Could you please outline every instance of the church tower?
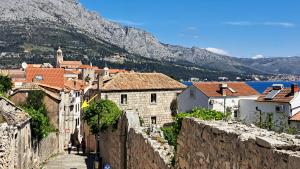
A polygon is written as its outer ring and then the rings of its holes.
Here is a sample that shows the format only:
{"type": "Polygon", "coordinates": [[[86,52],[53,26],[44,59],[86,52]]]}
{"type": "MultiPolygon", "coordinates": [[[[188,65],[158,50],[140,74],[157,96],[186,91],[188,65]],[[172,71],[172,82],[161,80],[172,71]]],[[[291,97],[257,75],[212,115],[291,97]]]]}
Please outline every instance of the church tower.
{"type": "Polygon", "coordinates": [[[60,63],[64,62],[63,61],[63,57],[61,48],[59,47],[57,51],[56,60],[56,67],[59,68],[60,67],[60,63]]]}

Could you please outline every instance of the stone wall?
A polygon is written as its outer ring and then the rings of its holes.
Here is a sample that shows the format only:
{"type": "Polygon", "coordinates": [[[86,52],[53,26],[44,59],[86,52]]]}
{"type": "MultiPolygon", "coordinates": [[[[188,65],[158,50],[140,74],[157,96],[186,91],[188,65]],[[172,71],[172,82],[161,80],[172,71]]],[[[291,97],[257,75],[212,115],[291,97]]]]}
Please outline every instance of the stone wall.
{"type": "Polygon", "coordinates": [[[135,129],[131,128],[128,135],[127,152],[127,168],[130,169],[168,169],[172,168],[171,165],[171,161],[173,157],[173,148],[168,145],[163,139],[159,141],[155,138],[151,137],[148,135],[140,128],[135,129]]]}
{"type": "Polygon", "coordinates": [[[0,123],[0,169],[14,168],[15,165],[17,165],[17,163],[14,159],[15,155],[15,144],[14,134],[17,133],[16,129],[9,126],[8,125],[7,123],[0,123]]]}
{"type": "Polygon", "coordinates": [[[184,119],[181,130],[177,140],[176,165],[176,169],[193,169],[197,168],[206,169],[298,169],[300,165],[300,140],[295,136],[284,134],[279,134],[254,127],[240,124],[228,124],[224,122],[210,122],[193,119],[184,119]]]}
{"type": "Polygon", "coordinates": [[[125,135],[122,135],[121,133],[122,131],[120,123],[119,124],[118,129],[114,130],[115,129],[109,129],[108,131],[104,132],[101,133],[101,138],[100,147],[101,155],[103,158],[103,162],[112,165],[112,168],[119,169],[124,169],[123,165],[124,165],[125,156],[127,156],[124,153],[126,146],[125,142],[124,144],[125,135]]]}
{"type": "Polygon", "coordinates": [[[140,127],[139,118],[136,113],[130,113],[128,112],[119,120],[117,129],[110,129],[105,132],[101,133],[100,149],[101,155],[103,158],[103,162],[111,165],[115,169],[166,169],[170,168],[171,159],[173,155],[173,148],[168,145],[164,139],[158,139],[150,136],[146,134],[146,128],[140,127]]]}
{"type": "Polygon", "coordinates": [[[153,91],[123,92],[101,93],[101,98],[103,99],[107,99],[111,100],[117,104],[120,108],[121,109],[125,111],[130,111],[138,113],[140,117],[142,117],[145,125],[149,125],[151,117],[156,117],[156,122],[157,124],[161,124],[168,123],[172,121],[171,112],[170,105],[171,107],[171,102],[177,97],[177,93],[182,92],[178,90],[164,91],[157,91],[153,90],[153,91]],[[127,94],[127,104],[121,104],[121,94],[127,94]],[[156,103],[151,103],[151,94],[156,94],[156,103]]]}
{"type": "Polygon", "coordinates": [[[59,153],[59,137],[57,133],[50,133],[47,137],[41,140],[38,144],[38,145],[35,150],[35,159],[39,162],[37,163],[42,163],[49,159],[50,157],[59,153]]]}
{"type": "MultiPolygon", "coordinates": [[[[58,101],[55,99],[46,94],[44,97],[43,103],[45,104],[47,110],[47,114],[52,125],[53,123],[54,127],[58,129],[59,125],[58,123],[58,119],[59,115],[58,116],[59,108],[59,101],[58,101]]],[[[17,105],[21,105],[25,104],[28,96],[28,91],[19,91],[10,97],[10,100],[17,105]]]]}

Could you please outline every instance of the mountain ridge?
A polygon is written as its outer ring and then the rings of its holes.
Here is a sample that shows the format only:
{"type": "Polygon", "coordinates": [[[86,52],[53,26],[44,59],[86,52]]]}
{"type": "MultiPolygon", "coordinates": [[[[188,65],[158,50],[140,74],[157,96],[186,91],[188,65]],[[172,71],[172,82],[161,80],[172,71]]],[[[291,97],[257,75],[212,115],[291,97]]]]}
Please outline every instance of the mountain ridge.
{"type": "Polygon", "coordinates": [[[98,60],[106,53],[108,58],[116,53],[127,55],[132,55],[139,56],[160,61],[164,61],[172,63],[184,63],[187,68],[192,65],[200,69],[210,70],[221,74],[231,72],[235,74],[268,74],[273,72],[265,68],[261,69],[262,66],[249,66],[244,59],[221,55],[196,47],[189,48],[181,46],[165,44],[161,42],[151,34],[141,29],[121,25],[105,19],[95,12],[87,11],[77,0],[12,0],[8,1],[0,1],[0,22],[2,22],[2,28],[5,35],[4,38],[0,38],[0,52],[6,52],[11,45],[13,49],[18,49],[19,52],[22,52],[22,48],[28,44],[33,46],[37,46],[41,45],[42,39],[48,38],[50,43],[43,44],[40,48],[54,47],[59,45],[64,46],[68,49],[79,54],[91,56],[94,52],[94,56],[99,55],[98,60]],[[94,46],[97,49],[91,49],[89,45],[93,46],[91,41],[94,40],[96,44],[100,43],[103,47],[94,46]],[[71,37],[68,35],[78,36],[82,36],[83,40],[71,37]],[[21,35],[19,42],[15,41],[16,35],[21,35]],[[64,40],[60,38],[57,34],[68,37],[64,40]],[[75,48],[82,48],[83,51],[72,49],[75,48]],[[51,36],[43,33],[49,31],[51,36]],[[68,42],[65,40],[68,39],[75,42],[68,42]],[[40,30],[41,35],[35,33],[40,30]],[[92,52],[85,52],[90,49],[92,52]],[[7,24],[11,22],[15,24],[7,24]],[[55,41],[54,37],[58,39],[55,41]],[[11,32],[5,32],[6,30],[11,32]]]}

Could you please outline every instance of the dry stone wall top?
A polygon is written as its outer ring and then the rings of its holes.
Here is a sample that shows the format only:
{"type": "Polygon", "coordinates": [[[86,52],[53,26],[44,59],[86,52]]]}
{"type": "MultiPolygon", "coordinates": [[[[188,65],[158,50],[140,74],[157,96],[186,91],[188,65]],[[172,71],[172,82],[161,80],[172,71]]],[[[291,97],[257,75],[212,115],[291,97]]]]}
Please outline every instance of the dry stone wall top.
{"type": "Polygon", "coordinates": [[[300,165],[300,141],[296,136],[285,134],[280,134],[255,127],[256,126],[248,126],[237,123],[233,123],[229,124],[224,122],[208,121],[203,121],[190,118],[192,119],[185,119],[183,122],[181,131],[178,137],[176,157],[176,168],[192,169],[197,168],[206,169],[210,168],[217,169],[258,169],[262,168],[277,169],[297,169],[300,165]]]}

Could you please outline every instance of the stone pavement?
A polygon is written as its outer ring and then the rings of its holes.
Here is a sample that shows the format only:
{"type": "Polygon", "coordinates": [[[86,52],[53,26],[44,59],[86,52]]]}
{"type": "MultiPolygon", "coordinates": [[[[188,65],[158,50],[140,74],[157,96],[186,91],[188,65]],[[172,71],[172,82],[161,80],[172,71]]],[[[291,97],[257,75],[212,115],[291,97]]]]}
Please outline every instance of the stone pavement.
{"type": "Polygon", "coordinates": [[[74,151],[70,154],[69,154],[66,152],[62,154],[60,154],[52,158],[47,162],[45,164],[42,168],[45,169],[92,169],[92,161],[93,157],[91,156],[85,156],[81,154],[79,155],[74,151]]]}

